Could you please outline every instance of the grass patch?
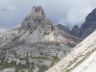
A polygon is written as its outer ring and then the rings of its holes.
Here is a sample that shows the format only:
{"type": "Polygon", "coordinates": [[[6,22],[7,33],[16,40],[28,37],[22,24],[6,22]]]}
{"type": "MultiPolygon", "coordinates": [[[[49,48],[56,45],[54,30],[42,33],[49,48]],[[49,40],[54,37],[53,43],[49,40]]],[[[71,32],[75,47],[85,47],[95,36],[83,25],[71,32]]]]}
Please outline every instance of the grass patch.
{"type": "Polygon", "coordinates": [[[40,57],[30,57],[33,59],[42,59],[47,60],[51,58],[46,57],[42,57],[38,56],[40,57]]]}
{"type": "Polygon", "coordinates": [[[11,61],[11,63],[6,62],[0,63],[0,68],[1,70],[5,68],[11,68],[15,66],[16,66],[16,62],[15,61],[11,61]]]}

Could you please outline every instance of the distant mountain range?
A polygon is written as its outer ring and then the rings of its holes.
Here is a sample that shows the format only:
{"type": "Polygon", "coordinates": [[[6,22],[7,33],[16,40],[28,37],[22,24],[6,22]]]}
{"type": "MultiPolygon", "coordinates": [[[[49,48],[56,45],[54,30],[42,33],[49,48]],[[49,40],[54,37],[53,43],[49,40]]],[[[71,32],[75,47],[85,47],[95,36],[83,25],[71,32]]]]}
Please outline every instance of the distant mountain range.
{"type": "Polygon", "coordinates": [[[80,28],[78,26],[74,26],[71,32],[71,34],[83,39],[87,37],[89,35],[96,30],[96,9],[94,9],[86,18],[84,24],[82,24],[80,28]]]}
{"type": "Polygon", "coordinates": [[[86,17],[85,22],[80,26],[82,27],[78,27],[78,25],[75,25],[72,30],[69,30],[68,27],[66,27],[60,24],[56,25],[58,26],[58,28],[62,29],[62,30],[67,32],[73,35],[74,36],[75,36],[82,39],[86,38],[86,37],[96,30],[96,9],[95,9],[86,17]]]}

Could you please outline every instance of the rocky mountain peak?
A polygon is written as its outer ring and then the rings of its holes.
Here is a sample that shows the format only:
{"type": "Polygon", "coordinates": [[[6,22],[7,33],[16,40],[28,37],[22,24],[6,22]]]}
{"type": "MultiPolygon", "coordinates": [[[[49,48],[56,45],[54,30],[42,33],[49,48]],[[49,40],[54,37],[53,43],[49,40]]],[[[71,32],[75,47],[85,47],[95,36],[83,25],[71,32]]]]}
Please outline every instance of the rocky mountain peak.
{"type": "Polygon", "coordinates": [[[45,30],[43,31],[48,31],[46,32],[50,31],[49,32],[53,30],[54,28],[51,20],[47,17],[46,16],[42,7],[40,6],[34,6],[32,9],[32,11],[23,21],[21,25],[21,27],[20,31],[22,32],[23,30],[23,32],[28,31],[32,32],[31,33],[39,27],[40,28],[45,30]]]}
{"type": "Polygon", "coordinates": [[[80,28],[76,25],[75,25],[72,30],[71,33],[73,35],[77,37],[79,37],[80,33],[80,28]]]}
{"type": "Polygon", "coordinates": [[[40,6],[34,6],[32,10],[32,16],[38,17],[41,16],[45,16],[45,14],[43,8],[40,6]]]}

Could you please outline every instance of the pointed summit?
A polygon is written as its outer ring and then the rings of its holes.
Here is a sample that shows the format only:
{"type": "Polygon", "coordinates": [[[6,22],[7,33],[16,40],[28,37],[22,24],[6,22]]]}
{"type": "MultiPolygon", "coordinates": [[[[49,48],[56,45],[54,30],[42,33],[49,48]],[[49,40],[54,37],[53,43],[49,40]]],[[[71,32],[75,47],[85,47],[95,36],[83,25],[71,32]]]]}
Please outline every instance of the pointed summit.
{"type": "Polygon", "coordinates": [[[51,20],[47,17],[46,16],[42,7],[40,6],[34,6],[32,9],[32,11],[23,21],[21,25],[21,26],[20,32],[30,31],[31,33],[39,27],[41,27],[41,29],[46,29],[43,31],[52,31],[54,28],[51,20]]]}
{"type": "Polygon", "coordinates": [[[43,8],[40,6],[34,6],[32,10],[32,16],[36,17],[45,16],[45,14],[43,8]]]}
{"type": "Polygon", "coordinates": [[[81,36],[80,35],[80,28],[76,25],[75,25],[72,30],[71,33],[73,35],[77,37],[81,36]]]}

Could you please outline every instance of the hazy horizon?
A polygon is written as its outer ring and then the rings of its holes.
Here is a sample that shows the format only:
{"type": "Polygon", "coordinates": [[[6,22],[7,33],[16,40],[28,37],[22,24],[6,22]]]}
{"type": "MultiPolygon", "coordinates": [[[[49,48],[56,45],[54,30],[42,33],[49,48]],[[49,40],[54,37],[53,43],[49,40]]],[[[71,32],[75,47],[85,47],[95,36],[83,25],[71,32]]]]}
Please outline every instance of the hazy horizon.
{"type": "Polygon", "coordinates": [[[94,0],[41,0],[43,1],[37,0],[0,0],[0,32],[5,31],[8,29],[9,29],[23,22],[21,21],[31,12],[32,8],[32,6],[37,5],[42,6],[47,16],[52,20],[53,20],[54,23],[59,24],[59,23],[65,25],[72,27],[74,25],[78,25],[80,26],[84,21],[86,16],[95,8],[96,8],[96,3],[95,5],[96,1],[94,0]]]}

